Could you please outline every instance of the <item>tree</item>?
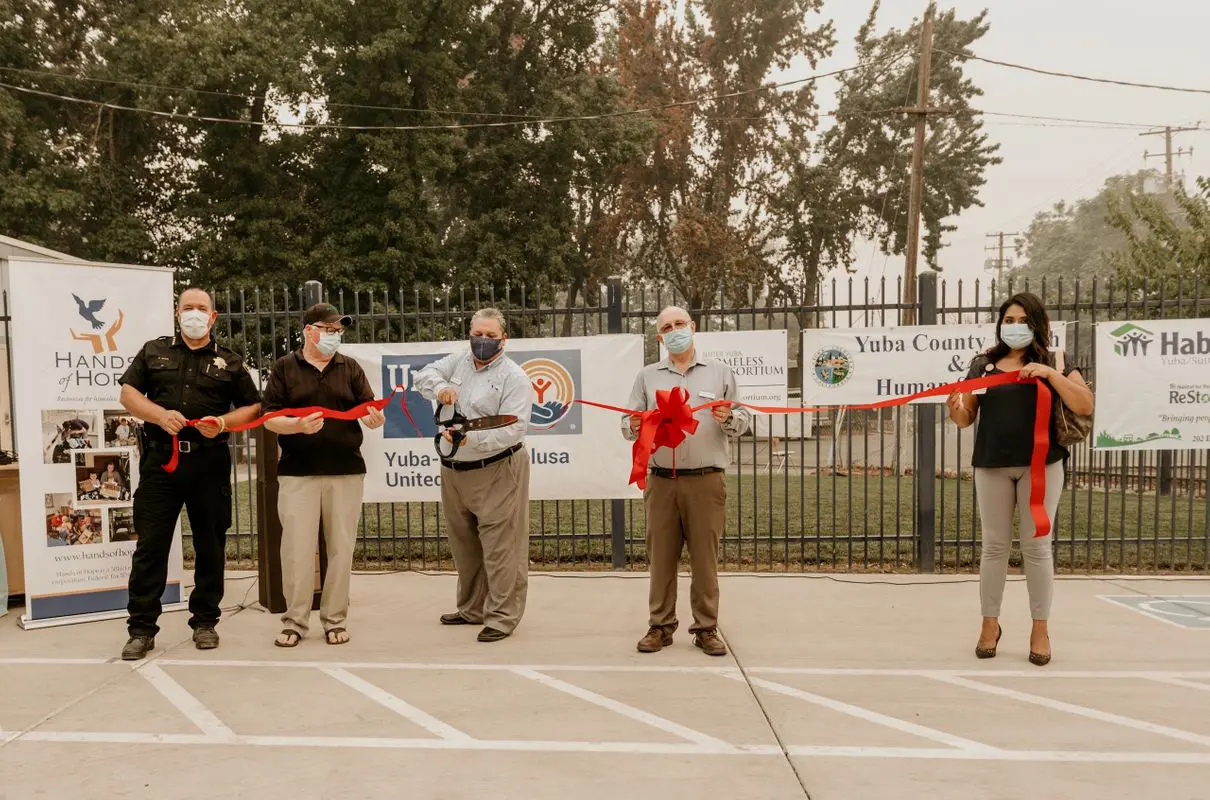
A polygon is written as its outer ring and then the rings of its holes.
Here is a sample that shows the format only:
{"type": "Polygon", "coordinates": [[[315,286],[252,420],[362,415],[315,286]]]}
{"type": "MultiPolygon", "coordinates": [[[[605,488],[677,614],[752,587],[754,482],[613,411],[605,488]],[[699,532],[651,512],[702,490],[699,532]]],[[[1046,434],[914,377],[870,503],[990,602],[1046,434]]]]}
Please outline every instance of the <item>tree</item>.
{"type": "Polygon", "coordinates": [[[1189,192],[1180,184],[1175,186],[1171,195],[1128,194],[1112,198],[1109,207],[1109,222],[1125,239],[1125,248],[1109,255],[1109,262],[1118,278],[1131,287],[1145,288],[1150,296],[1176,297],[1185,287],[1210,284],[1210,180],[1198,177],[1195,191],[1189,192]]]}
{"type": "Polygon", "coordinates": [[[621,80],[628,90],[631,107],[661,109],[655,116],[658,132],[652,154],[628,170],[622,186],[625,220],[620,229],[621,251],[629,254],[632,272],[641,277],[672,284],[694,311],[722,292],[733,298],[778,270],[771,244],[775,232],[769,213],[771,200],[779,191],[787,155],[807,147],[807,135],[815,127],[816,104],[813,84],[772,92],[767,85],[774,72],[801,58],[813,67],[834,47],[832,24],[811,25],[823,0],[689,0],[682,23],[675,18],[675,5],[653,0],[622,0],[619,7],[621,80]]]}
{"type": "MultiPolygon", "coordinates": [[[[858,68],[841,76],[834,125],[825,131],[812,151],[802,153],[792,165],[788,185],[774,208],[789,269],[781,290],[794,294],[802,292],[813,298],[822,278],[829,270],[853,264],[853,245],[858,236],[875,240],[887,255],[902,255],[906,248],[907,209],[915,120],[898,110],[916,101],[918,77],[917,53],[921,23],[917,20],[909,29],[876,34],[879,2],[875,2],[856,38],[858,68]]],[[[981,116],[971,103],[983,93],[964,72],[965,60],[934,54],[929,102],[946,113],[932,116],[926,141],[922,225],[923,254],[928,265],[936,267],[945,234],[955,229],[945,220],[981,203],[979,195],[988,167],[1002,162],[995,145],[983,131],[981,116]]],[[[951,10],[940,14],[934,22],[934,49],[950,52],[965,52],[989,30],[985,11],[966,21],[951,10]]]]}
{"type": "Polygon", "coordinates": [[[1096,195],[1069,203],[1061,200],[1048,210],[1038,212],[1016,245],[1016,252],[1028,259],[1026,264],[1011,271],[1005,277],[1017,284],[1028,280],[1032,286],[1046,280],[1052,283],[1060,279],[1069,284],[1082,280],[1112,277],[1115,272],[1110,256],[1126,245],[1126,236],[1110,222],[1110,209],[1112,202],[1143,193],[1147,181],[1160,177],[1154,170],[1147,170],[1108,178],[1096,195]]]}

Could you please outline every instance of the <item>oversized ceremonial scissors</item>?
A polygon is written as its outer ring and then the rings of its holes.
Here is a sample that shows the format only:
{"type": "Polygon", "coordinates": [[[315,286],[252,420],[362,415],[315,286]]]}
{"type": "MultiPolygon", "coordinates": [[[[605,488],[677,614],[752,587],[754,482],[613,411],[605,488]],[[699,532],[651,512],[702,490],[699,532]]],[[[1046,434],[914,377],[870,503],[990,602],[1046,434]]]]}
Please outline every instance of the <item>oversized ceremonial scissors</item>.
{"type": "Polygon", "coordinates": [[[445,406],[438,403],[435,413],[435,420],[440,430],[434,438],[434,445],[439,456],[447,459],[452,458],[465,441],[466,432],[502,428],[516,423],[519,418],[515,415],[492,415],[474,418],[468,418],[455,408],[453,414],[446,419],[442,419],[442,412],[445,406]],[[443,433],[448,430],[451,438],[446,440],[443,433]],[[442,447],[449,447],[447,453],[442,447]]]}

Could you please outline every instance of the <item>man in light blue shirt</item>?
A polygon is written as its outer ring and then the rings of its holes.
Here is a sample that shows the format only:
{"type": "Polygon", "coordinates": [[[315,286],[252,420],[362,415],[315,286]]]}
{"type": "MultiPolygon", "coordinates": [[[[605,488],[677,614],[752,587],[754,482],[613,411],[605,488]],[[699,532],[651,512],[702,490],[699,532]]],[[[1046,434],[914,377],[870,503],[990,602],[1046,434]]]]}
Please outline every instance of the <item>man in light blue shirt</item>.
{"type": "Polygon", "coordinates": [[[523,616],[527,593],[529,554],[529,491],[530,457],[523,444],[531,412],[533,390],[525,371],[503,353],[507,338],[505,318],[497,309],[480,309],[471,319],[470,350],[451,354],[421,369],[414,378],[415,389],[425,398],[456,409],[468,418],[498,415],[516,415],[518,422],[503,428],[470,432],[451,458],[441,458],[441,500],[448,531],[447,536],[458,573],[457,612],[442,615],[441,622],[447,625],[484,625],[477,638],[481,642],[497,642],[511,635],[523,616]]]}

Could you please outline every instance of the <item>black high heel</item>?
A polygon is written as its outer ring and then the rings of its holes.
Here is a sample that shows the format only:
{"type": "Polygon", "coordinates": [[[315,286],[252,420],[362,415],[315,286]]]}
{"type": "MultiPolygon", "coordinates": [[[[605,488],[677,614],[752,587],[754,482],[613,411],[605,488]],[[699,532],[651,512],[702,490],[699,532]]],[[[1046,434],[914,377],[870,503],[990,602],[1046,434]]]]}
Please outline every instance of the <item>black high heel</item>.
{"type": "MultiPolygon", "coordinates": [[[[1051,654],[1044,655],[1036,653],[1031,649],[1028,660],[1033,664],[1037,666],[1045,666],[1051,661],[1051,654]]],[[[1047,636],[1047,642],[1050,642],[1048,634],[1047,636]]]]}
{"type": "Polygon", "coordinates": [[[989,648],[983,648],[976,645],[975,652],[977,658],[983,659],[994,658],[997,652],[998,644],[1002,634],[1002,628],[998,622],[998,631],[996,639],[996,644],[989,648]]]}

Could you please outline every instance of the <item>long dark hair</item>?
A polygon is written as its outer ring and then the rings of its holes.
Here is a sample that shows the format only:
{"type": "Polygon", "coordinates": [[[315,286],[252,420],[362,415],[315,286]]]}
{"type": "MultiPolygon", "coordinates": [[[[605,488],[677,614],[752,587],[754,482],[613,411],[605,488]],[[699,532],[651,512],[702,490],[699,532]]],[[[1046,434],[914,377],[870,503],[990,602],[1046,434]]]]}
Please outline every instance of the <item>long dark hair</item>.
{"type": "Polygon", "coordinates": [[[1026,363],[1035,362],[1048,363],[1049,345],[1051,338],[1051,329],[1048,314],[1040,298],[1030,292],[1023,292],[1014,295],[1002,303],[998,311],[995,333],[996,339],[992,347],[987,350],[987,357],[991,364],[995,364],[1013,351],[1000,338],[1004,316],[1008,308],[1014,305],[1020,306],[1025,312],[1027,322],[1034,334],[1034,340],[1030,347],[1026,349],[1024,355],[1026,363]]]}

